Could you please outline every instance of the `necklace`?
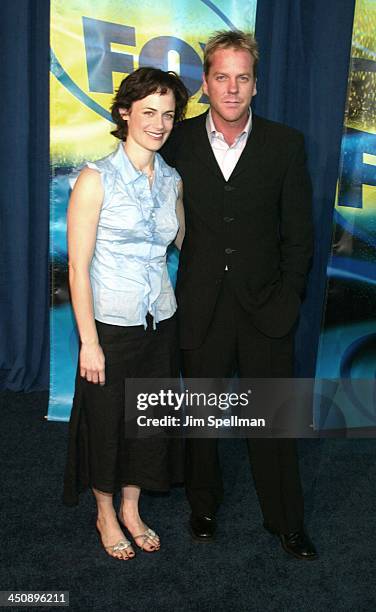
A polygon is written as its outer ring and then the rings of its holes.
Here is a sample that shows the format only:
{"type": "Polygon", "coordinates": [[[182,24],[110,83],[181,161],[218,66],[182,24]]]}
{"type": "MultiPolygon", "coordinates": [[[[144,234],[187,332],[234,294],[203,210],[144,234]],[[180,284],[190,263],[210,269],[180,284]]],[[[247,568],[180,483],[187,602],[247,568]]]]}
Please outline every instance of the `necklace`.
{"type": "Polygon", "coordinates": [[[154,169],[152,169],[149,173],[147,172],[143,172],[144,176],[146,176],[149,182],[149,186],[151,187],[153,183],[154,175],[154,169]]]}

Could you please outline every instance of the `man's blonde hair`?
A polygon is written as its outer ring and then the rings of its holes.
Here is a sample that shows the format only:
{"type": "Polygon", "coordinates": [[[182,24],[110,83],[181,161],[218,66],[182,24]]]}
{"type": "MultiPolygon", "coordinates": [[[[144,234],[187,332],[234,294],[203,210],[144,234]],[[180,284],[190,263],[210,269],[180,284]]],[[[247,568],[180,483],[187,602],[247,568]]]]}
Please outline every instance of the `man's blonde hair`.
{"type": "Polygon", "coordinates": [[[209,39],[204,50],[204,71],[205,75],[208,75],[210,69],[212,56],[218,49],[223,49],[232,48],[236,50],[247,50],[250,54],[254,61],[253,68],[254,76],[256,77],[257,64],[259,57],[257,41],[251,33],[241,31],[239,30],[231,31],[222,30],[214,33],[209,39]]]}

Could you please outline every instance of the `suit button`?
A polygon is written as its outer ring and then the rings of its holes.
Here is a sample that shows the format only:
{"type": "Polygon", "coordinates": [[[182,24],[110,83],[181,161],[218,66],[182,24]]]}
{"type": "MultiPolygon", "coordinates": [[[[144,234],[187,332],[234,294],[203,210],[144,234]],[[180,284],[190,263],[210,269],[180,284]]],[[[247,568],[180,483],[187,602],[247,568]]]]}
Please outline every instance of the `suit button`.
{"type": "Polygon", "coordinates": [[[235,218],[230,217],[226,217],[228,216],[224,217],[224,221],[227,223],[229,223],[235,220],[233,219],[235,218]]]}
{"type": "Polygon", "coordinates": [[[227,191],[229,192],[234,190],[236,188],[228,184],[226,184],[224,188],[226,192],[227,191]]]}
{"type": "Polygon", "coordinates": [[[230,248],[226,248],[225,250],[225,254],[229,255],[233,253],[234,251],[235,253],[235,249],[230,248]]]}

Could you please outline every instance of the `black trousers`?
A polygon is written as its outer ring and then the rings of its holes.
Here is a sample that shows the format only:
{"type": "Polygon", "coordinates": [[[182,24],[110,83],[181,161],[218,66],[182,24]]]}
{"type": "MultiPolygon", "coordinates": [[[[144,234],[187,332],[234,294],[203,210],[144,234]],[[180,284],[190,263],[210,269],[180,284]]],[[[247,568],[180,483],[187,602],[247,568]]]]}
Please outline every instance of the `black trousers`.
{"type": "MultiPolygon", "coordinates": [[[[246,378],[279,377],[293,377],[293,332],[282,338],[270,338],[264,335],[253,326],[249,315],[241,306],[231,288],[230,272],[226,272],[211,324],[203,345],[196,349],[183,351],[183,375],[190,378],[209,377],[229,378],[237,371],[239,376],[246,378]]],[[[303,498],[295,439],[247,439],[249,456],[255,485],[265,524],[281,533],[288,533],[303,527],[303,498]]],[[[223,497],[223,487],[218,454],[218,444],[216,439],[186,439],[186,494],[194,514],[214,515],[223,497]]]]}

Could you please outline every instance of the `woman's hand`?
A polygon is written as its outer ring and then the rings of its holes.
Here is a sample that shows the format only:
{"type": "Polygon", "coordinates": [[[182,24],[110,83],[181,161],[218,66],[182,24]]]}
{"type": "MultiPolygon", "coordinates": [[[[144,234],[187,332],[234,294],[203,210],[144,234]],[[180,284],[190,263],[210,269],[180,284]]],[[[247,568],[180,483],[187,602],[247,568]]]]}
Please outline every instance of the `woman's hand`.
{"type": "Polygon", "coordinates": [[[80,375],[88,381],[96,384],[105,385],[105,359],[103,351],[99,343],[95,342],[95,343],[82,344],[80,351],[80,375]]]}

